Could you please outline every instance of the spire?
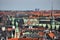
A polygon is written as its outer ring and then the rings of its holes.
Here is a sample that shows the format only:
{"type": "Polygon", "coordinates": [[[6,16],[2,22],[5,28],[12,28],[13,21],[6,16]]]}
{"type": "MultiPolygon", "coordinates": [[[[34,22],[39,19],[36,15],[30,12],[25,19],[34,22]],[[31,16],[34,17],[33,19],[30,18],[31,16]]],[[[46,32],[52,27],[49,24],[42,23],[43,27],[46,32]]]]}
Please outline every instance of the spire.
{"type": "Polygon", "coordinates": [[[16,27],[18,27],[18,22],[16,22],[16,27]]]}
{"type": "Polygon", "coordinates": [[[51,0],[51,10],[52,8],[51,13],[51,26],[53,30],[55,26],[55,20],[54,19],[55,17],[54,16],[53,5],[53,0],[51,0]]]}
{"type": "Polygon", "coordinates": [[[15,18],[12,17],[12,24],[14,27],[14,22],[15,18]]]}
{"type": "Polygon", "coordinates": [[[18,22],[16,22],[16,26],[15,33],[15,38],[19,38],[20,35],[18,34],[20,33],[19,30],[18,26],[18,22]]]}

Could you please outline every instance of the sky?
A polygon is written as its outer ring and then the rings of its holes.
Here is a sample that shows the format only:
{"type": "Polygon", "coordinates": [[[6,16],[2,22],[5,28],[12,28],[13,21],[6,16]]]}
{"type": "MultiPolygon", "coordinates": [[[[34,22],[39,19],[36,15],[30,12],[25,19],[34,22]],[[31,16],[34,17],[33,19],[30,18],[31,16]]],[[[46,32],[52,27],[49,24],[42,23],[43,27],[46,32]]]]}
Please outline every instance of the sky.
{"type": "Polygon", "coordinates": [[[60,5],[60,0],[0,0],[0,10],[33,10],[37,9],[42,10],[51,10],[53,6],[53,10],[60,10],[60,6],[59,3],[60,5]],[[52,3],[53,1],[53,5],[52,7],[52,3]]]}

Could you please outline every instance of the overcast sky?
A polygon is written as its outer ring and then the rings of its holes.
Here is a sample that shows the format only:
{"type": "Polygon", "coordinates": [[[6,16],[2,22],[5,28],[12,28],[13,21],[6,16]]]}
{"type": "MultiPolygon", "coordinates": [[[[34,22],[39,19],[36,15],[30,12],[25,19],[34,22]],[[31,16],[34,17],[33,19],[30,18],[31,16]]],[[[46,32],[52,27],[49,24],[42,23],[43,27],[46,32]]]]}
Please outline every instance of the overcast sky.
{"type": "Polygon", "coordinates": [[[58,10],[60,10],[60,0],[4,0],[0,0],[0,10],[35,10],[33,9],[37,8],[41,10],[51,10],[52,8],[51,9],[52,1],[53,1],[53,9],[58,10]]]}

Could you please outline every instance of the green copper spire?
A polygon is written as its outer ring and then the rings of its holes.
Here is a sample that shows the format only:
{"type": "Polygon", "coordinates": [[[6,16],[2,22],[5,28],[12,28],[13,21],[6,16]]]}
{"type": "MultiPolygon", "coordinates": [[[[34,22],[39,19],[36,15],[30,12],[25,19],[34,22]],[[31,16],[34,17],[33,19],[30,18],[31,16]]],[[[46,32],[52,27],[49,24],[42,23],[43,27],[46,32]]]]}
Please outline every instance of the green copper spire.
{"type": "Polygon", "coordinates": [[[18,27],[18,22],[16,22],[16,27],[18,27]]]}
{"type": "Polygon", "coordinates": [[[15,32],[18,32],[19,33],[18,22],[16,22],[16,27],[15,32]]]}
{"type": "Polygon", "coordinates": [[[8,14],[8,18],[11,22],[12,19],[8,14]]]}
{"type": "Polygon", "coordinates": [[[14,20],[16,19],[12,17],[12,25],[14,25],[14,20]]]}

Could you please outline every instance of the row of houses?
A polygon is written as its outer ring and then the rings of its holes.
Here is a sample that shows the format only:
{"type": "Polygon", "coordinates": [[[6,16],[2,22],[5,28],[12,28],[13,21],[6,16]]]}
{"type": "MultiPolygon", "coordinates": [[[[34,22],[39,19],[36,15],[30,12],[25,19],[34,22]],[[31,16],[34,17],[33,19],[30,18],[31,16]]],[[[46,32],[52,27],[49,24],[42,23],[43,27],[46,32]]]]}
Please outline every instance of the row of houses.
{"type": "Polygon", "coordinates": [[[51,14],[52,12],[55,17],[58,16],[60,16],[60,10],[42,10],[40,11],[0,11],[0,15],[3,15],[1,14],[6,15],[15,16],[21,14],[19,15],[24,14],[32,14],[40,16],[51,16],[51,14]]]}
{"type": "Polygon", "coordinates": [[[7,21],[8,17],[8,16],[15,17],[19,17],[17,18],[24,17],[31,17],[32,16],[36,18],[37,17],[41,17],[41,16],[45,17],[49,17],[54,16],[55,18],[60,17],[60,10],[42,10],[38,11],[0,11],[0,25],[5,25],[3,24],[7,21]]]}

